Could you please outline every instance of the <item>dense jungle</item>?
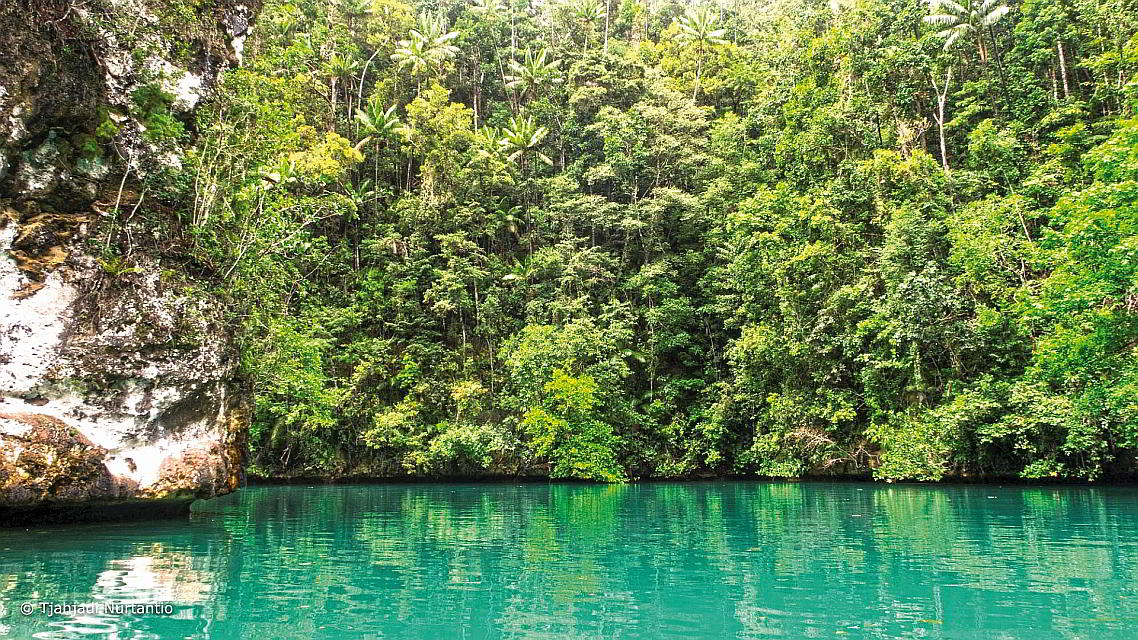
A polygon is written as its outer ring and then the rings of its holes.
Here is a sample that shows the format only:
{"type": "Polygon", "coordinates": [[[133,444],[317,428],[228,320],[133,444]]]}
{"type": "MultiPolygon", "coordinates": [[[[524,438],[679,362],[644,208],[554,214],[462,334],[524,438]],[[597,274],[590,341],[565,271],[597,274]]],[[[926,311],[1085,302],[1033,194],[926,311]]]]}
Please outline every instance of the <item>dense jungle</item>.
{"type": "MultiPolygon", "coordinates": [[[[1138,471],[1138,4],[1133,0],[739,0],[690,4],[653,0],[266,0],[236,69],[226,72],[215,95],[191,117],[175,117],[171,95],[156,81],[133,94],[150,145],[179,152],[181,161],[136,170],[146,205],[128,213],[152,232],[144,239],[115,223],[94,238],[108,273],[128,273],[134,246],[152,243],[170,269],[189,272],[226,300],[256,401],[249,439],[254,476],[403,477],[543,476],[613,482],[654,477],[855,475],[892,480],[1010,477],[1096,480],[1138,471]]],[[[115,113],[103,113],[94,144],[115,135],[115,113]]]]}

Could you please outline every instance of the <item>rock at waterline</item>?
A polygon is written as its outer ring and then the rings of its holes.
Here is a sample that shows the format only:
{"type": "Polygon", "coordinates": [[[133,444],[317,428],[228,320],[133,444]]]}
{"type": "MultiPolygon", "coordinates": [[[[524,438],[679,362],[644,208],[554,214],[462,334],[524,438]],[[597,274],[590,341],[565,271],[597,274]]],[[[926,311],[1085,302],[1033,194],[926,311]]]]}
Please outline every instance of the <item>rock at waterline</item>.
{"type": "Polygon", "coordinates": [[[159,148],[146,137],[145,113],[138,113],[137,92],[153,85],[171,96],[168,107],[173,115],[185,115],[215,86],[219,72],[237,62],[239,39],[248,31],[260,2],[223,0],[190,16],[165,12],[156,0],[117,0],[85,6],[47,0],[41,3],[0,3],[0,47],[14,54],[0,57],[0,525],[37,521],[162,514],[184,508],[191,499],[224,494],[240,485],[249,412],[248,390],[238,374],[236,346],[219,304],[200,284],[162,263],[160,247],[132,247],[112,259],[95,251],[93,238],[105,238],[108,220],[129,232],[120,204],[145,211],[144,195],[135,185],[139,176],[180,162],[177,149],[159,148]],[[173,38],[193,40],[189,50],[173,38]]]}

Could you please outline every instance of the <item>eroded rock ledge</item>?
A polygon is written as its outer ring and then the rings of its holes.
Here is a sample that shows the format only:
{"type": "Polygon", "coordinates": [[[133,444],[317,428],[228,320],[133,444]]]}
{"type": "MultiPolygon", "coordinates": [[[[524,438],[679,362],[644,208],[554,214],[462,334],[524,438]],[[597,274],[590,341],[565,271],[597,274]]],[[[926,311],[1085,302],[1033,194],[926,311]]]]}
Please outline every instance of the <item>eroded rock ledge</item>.
{"type": "Polygon", "coordinates": [[[140,87],[161,87],[171,116],[184,120],[214,84],[221,70],[235,64],[258,2],[226,0],[187,3],[146,0],[15,0],[0,7],[0,119],[0,524],[157,514],[186,507],[189,500],[232,492],[241,482],[249,409],[248,392],[239,375],[237,349],[218,302],[198,283],[167,267],[155,252],[133,246],[125,255],[96,254],[93,241],[108,224],[121,224],[122,203],[141,201],[130,185],[150,167],[179,162],[178,150],[154,144],[146,135],[146,113],[138,108],[140,87]]]}
{"type": "MultiPolygon", "coordinates": [[[[162,269],[140,257],[132,271],[111,276],[97,260],[66,245],[54,245],[49,253],[67,256],[38,283],[34,272],[22,271],[11,250],[0,262],[0,285],[9,297],[0,311],[0,505],[26,507],[46,503],[209,497],[233,490],[239,484],[248,414],[245,391],[237,374],[237,353],[214,300],[182,282],[164,281],[162,269]],[[29,284],[39,285],[28,295],[29,284]]],[[[21,225],[9,219],[0,232],[1,246],[15,246],[21,225]]]]}

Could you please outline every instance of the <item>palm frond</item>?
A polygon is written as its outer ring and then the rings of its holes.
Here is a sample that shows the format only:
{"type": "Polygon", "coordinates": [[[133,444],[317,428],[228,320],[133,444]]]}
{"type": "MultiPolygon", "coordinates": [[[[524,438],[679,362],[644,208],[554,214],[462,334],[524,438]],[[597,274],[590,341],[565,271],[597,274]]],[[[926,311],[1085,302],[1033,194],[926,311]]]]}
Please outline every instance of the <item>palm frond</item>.
{"type": "Polygon", "coordinates": [[[964,16],[969,13],[969,9],[964,5],[959,3],[954,0],[939,0],[939,5],[942,10],[946,10],[950,13],[954,13],[960,16],[964,16]]]}
{"type": "Polygon", "coordinates": [[[985,15],[982,20],[983,26],[992,26],[1008,13],[1010,12],[1010,8],[1006,5],[1001,5],[996,7],[990,12],[985,15]]]}
{"type": "Polygon", "coordinates": [[[943,25],[954,25],[958,20],[956,16],[944,14],[933,15],[926,16],[922,19],[926,24],[942,26],[943,25]]]}

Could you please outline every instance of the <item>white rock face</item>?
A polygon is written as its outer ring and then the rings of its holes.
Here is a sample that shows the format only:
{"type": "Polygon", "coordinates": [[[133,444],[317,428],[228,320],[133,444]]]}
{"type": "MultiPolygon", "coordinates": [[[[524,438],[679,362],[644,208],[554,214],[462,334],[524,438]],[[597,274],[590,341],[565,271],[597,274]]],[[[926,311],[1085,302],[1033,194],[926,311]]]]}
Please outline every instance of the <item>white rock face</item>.
{"type": "Polygon", "coordinates": [[[178,78],[177,82],[173,84],[172,91],[175,98],[174,108],[183,111],[189,111],[195,108],[200,101],[204,92],[204,82],[202,77],[191,72],[185,72],[178,78]]]}
{"type": "MultiPolygon", "coordinates": [[[[57,278],[51,278],[36,295],[21,301],[7,299],[0,306],[0,363],[0,401],[1,407],[7,398],[27,396],[46,376],[56,349],[60,343],[64,326],[70,318],[69,310],[78,294],[72,288],[63,286],[57,278]]],[[[27,278],[22,275],[13,258],[5,251],[0,259],[0,291],[6,299],[27,284],[27,278]]],[[[0,246],[7,248],[13,244],[18,226],[10,221],[0,232],[0,246]]]]}
{"type": "Polygon", "coordinates": [[[243,58],[245,42],[247,38],[247,35],[242,35],[233,39],[230,44],[235,54],[238,64],[243,64],[243,58]]]}
{"type": "MultiPolygon", "coordinates": [[[[216,83],[219,72],[234,62],[260,2],[220,0],[197,16],[206,31],[213,20],[216,32],[202,40],[205,49],[189,58],[170,25],[161,22],[158,0],[111,0],[105,3],[75,5],[64,19],[90,43],[65,43],[34,27],[40,16],[25,3],[0,3],[0,82],[0,526],[37,509],[207,497],[234,490],[241,481],[249,394],[239,375],[237,350],[220,301],[133,245],[115,248],[121,263],[103,264],[93,254],[89,236],[110,237],[98,202],[139,191],[133,181],[157,164],[177,164],[177,148],[159,151],[142,137],[144,114],[136,113],[135,90],[156,82],[173,96],[172,111],[191,112],[216,83]],[[115,123],[109,135],[100,117],[115,123]]],[[[140,222],[133,238],[155,237],[153,229],[140,222]]]]}
{"type": "Polygon", "coordinates": [[[183,283],[163,282],[156,265],[113,279],[91,256],[73,255],[38,283],[10,255],[21,234],[21,224],[8,218],[0,233],[0,377],[0,451],[9,463],[0,462],[0,504],[33,504],[40,501],[111,500],[181,496],[206,497],[234,489],[239,480],[245,422],[244,391],[237,379],[237,359],[230,337],[209,297],[190,294],[183,283]],[[77,480],[67,468],[51,485],[65,484],[70,494],[60,495],[36,488],[30,470],[41,457],[63,457],[76,446],[95,459],[94,472],[86,468],[77,480]]]}

